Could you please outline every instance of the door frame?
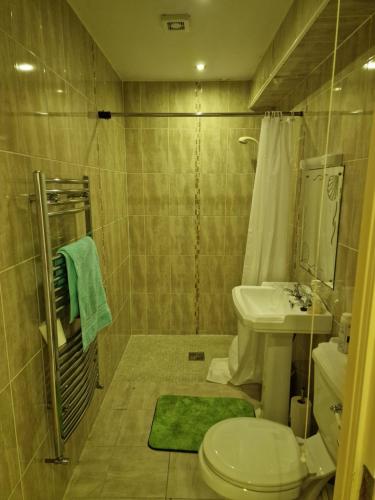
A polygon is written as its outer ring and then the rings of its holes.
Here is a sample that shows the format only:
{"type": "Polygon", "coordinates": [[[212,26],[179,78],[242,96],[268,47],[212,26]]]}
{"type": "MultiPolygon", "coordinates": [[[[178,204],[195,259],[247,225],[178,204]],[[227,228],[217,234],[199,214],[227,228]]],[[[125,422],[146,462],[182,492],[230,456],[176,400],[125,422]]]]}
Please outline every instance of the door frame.
{"type": "Polygon", "coordinates": [[[373,476],[375,472],[375,445],[373,432],[375,425],[375,275],[375,114],[374,112],[371,136],[368,166],[361,224],[361,230],[354,295],[352,317],[352,325],[343,406],[344,406],[334,496],[334,500],[355,500],[359,498],[363,472],[363,468],[365,464],[373,476]]]}

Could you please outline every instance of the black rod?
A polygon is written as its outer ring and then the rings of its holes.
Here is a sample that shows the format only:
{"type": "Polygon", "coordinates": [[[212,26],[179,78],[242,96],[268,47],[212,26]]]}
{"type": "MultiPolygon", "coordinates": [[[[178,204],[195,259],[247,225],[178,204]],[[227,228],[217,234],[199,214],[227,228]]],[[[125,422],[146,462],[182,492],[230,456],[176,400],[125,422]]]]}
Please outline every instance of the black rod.
{"type": "Polygon", "coordinates": [[[109,119],[112,117],[194,117],[198,118],[213,117],[242,117],[263,116],[267,113],[269,113],[271,117],[274,112],[276,116],[303,116],[304,112],[300,111],[292,112],[288,111],[282,112],[277,111],[273,112],[272,111],[254,112],[182,112],[112,112],[102,110],[104,111],[98,111],[98,118],[103,119],[109,119]]]}

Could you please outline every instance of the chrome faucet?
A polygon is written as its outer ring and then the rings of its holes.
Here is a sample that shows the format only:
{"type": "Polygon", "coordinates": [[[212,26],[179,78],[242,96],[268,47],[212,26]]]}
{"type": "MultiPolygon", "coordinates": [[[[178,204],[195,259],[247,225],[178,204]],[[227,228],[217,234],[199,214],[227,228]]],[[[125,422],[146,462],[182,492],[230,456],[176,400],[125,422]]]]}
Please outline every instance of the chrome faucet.
{"type": "MultiPolygon", "coordinates": [[[[293,288],[294,289],[286,288],[285,287],[285,291],[287,291],[295,300],[300,306],[302,310],[307,310],[312,304],[312,295],[308,290],[307,292],[306,287],[305,287],[299,283],[296,283],[293,288]]],[[[290,302],[292,307],[293,307],[294,303],[290,302]]]]}

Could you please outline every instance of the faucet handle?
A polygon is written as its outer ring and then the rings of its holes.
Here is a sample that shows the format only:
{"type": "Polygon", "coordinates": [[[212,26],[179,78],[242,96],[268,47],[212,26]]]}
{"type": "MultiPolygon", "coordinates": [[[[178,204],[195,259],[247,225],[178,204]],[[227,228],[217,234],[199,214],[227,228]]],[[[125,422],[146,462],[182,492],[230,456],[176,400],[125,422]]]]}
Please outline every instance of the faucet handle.
{"type": "Polygon", "coordinates": [[[294,296],[298,299],[300,299],[302,298],[303,290],[302,286],[298,281],[294,286],[293,292],[294,296]]]}

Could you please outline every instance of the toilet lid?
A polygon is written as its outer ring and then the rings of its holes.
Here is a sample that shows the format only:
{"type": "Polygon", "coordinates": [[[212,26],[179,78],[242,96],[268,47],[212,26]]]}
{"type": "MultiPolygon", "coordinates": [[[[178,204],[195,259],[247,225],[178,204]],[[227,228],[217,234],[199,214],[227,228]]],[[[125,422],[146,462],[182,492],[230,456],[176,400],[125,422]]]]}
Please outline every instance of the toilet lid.
{"type": "Polygon", "coordinates": [[[251,489],[257,488],[270,489],[282,486],[294,485],[300,483],[305,474],[304,468],[300,458],[300,450],[296,439],[292,431],[289,427],[263,419],[245,417],[228,419],[220,422],[211,427],[206,434],[202,444],[204,454],[212,469],[229,481],[251,489]]]}

